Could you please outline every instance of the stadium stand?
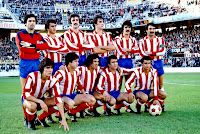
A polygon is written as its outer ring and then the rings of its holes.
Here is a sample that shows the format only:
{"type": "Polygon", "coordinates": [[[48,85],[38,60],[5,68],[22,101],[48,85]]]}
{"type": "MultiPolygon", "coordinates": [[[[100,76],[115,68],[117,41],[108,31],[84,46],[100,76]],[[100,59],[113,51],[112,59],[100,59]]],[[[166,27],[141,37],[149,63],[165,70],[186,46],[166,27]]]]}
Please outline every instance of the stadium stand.
{"type": "MultiPolygon", "coordinates": [[[[102,0],[101,2],[93,1],[76,0],[72,1],[73,0],[67,1],[57,0],[53,1],[35,0],[29,0],[21,1],[9,0],[8,5],[14,12],[18,17],[21,23],[23,23],[23,17],[28,13],[32,13],[36,15],[38,20],[38,24],[44,24],[46,19],[49,18],[56,18],[57,24],[62,24],[64,23],[62,18],[66,13],[69,17],[70,14],[75,13],[79,14],[82,20],[83,24],[92,24],[92,20],[96,14],[100,14],[105,18],[105,22],[108,23],[118,22],[119,21],[116,21],[121,19],[126,15],[125,19],[138,20],[143,20],[152,19],[158,17],[162,17],[175,15],[187,12],[185,8],[180,7],[176,7],[172,5],[166,3],[162,3],[145,1],[141,4],[131,5],[127,5],[125,0],[120,0],[116,1],[112,0],[102,0]],[[68,9],[71,9],[67,11],[63,10],[68,8],[57,8],[62,4],[66,6],[73,7],[68,9]]],[[[65,23],[68,24],[70,23],[65,23]]]]}

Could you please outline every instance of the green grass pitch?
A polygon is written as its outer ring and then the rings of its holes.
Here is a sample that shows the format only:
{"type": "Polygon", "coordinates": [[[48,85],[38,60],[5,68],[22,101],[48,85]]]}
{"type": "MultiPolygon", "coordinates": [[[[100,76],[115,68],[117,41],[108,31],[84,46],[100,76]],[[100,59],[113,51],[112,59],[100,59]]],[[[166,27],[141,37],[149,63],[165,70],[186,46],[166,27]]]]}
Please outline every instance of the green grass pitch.
{"type": "MultiPolygon", "coordinates": [[[[79,134],[77,133],[84,134],[131,134],[135,133],[148,134],[174,134],[178,133],[183,134],[200,134],[200,73],[168,73],[164,75],[164,88],[168,95],[168,97],[165,101],[166,108],[167,112],[160,115],[161,116],[155,117],[151,116],[147,113],[143,113],[139,115],[129,113],[125,113],[124,107],[121,109],[122,115],[120,116],[114,116],[108,117],[104,115],[96,118],[92,117],[87,117],[83,119],[78,119],[78,123],[73,123],[69,120],[67,121],[71,132],[66,132],[62,129],[59,129],[59,123],[54,124],[50,124],[51,128],[45,128],[41,126],[37,127],[37,131],[30,131],[25,127],[23,125],[23,114],[20,99],[21,93],[21,89],[19,77],[1,77],[0,80],[0,133],[2,134],[6,133],[13,134],[32,134],[30,133],[45,134],[45,133],[52,134],[64,133],[79,134]]],[[[102,114],[102,107],[97,109],[102,114]]],[[[132,108],[135,109],[135,101],[132,105],[132,108]]],[[[68,120],[70,118],[67,116],[68,120]]],[[[54,117],[53,118],[57,121],[54,117]]]]}

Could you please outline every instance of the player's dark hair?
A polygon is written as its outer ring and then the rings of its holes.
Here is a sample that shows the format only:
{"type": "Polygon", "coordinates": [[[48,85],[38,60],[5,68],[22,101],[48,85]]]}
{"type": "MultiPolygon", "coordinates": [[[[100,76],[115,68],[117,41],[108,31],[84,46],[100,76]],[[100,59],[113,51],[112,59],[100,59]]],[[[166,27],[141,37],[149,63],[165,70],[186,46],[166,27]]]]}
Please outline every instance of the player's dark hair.
{"type": "Polygon", "coordinates": [[[49,27],[50,23],[52,23],[56,24],[56,20],[54,19],[48,19],[45,23],[45,30],[48,31],[46,30],[50,28],[49,27]]]}
{"type": "Polygon", "coordinates": [[[117,59],[118,60],[116,56],[114,55],[110,55],[107,59],[107,65],[110,64],[111,59],[117,59]]]}
{"type": "Polygon", "coordinates": [[[37,19],[35,15],[33,14],[27,14],[24,18],[24,24],[27,23],[28,18],[34,17],[36,21],[37,24],[37,19]]]}
{"type": "Polygon", "coordinates": [[[85,65],[88,67],[92,64],[94,59],[98,58],[100,60],[98,55],[96,54],[90,54],[87,58],[85,62],[85,65]]]}
{"type": "Polygon", "coordinates": [[[44,69],[46,66],[50,66],[54,67],[54,63],[51,59],[47,58],[45,59],[44,59],[40,62],[39,69],[40,73],[42,74],[44,70],[44,69]]]}
{"type": "Polygon", "coordinates": [[[156,25],[153,23],[148,23],[146,26],[146,31],[150,25],[156,28],[156,25]]]}
{"type": "Polygon", "coordinates": [[[70,62],[72,63],[73,60],[79,59],[79,56],[76,54],[72,52],[71,53],[67,53],[65,56],[65,64],[67,67],[70,62]]]}
{"type": "Polygon", "coordinates": [[[151,62],[151,58],[149,56],[145,56],[141,59],[141,63],[145,62],[143,61],[146,60],[150,60],[151,62]]]}
{"type": "Polygon", "coordinates": [[[78,17],[79,19],[79,23],[81,23],[80,20],[80,16],[77,14],[71,14],[69,18],[69,22],[71,25],[71,19],[74,17],[78,17]]]}
{"type": "Polygon", "coordinates": [[[132,23],[128,20],[126,20],[122,25],[121,30],[122,28],[122,32],[124,29],[125,24],[126,25],[132,28],[132,23]]]}
{"type": "Polygon", "coordinates": [[[97,24],[98,19],[103,19],[104,21],[104,18],[100,15],[96,15],[94,18],[92,24],[93,22],[93,26],[95,30],[95,24],[97,24]]]}

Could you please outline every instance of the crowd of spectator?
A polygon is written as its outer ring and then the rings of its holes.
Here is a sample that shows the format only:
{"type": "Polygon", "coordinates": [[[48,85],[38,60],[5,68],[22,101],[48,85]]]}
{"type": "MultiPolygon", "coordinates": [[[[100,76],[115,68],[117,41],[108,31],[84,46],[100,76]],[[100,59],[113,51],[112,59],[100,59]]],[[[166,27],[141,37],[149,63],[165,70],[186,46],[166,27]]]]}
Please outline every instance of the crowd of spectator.
{"type": "Polygon", "coordinates": [[[101,14],[105,19],[106,17],[106,23],[111,23],[116,22],[118,18],[123,18],[124,14],[127,13],[131,13],[132,19],[142,20],[146,20],[150,18],[161,17],[165,16],[176,15],[186,10],[185,9],[185,8],[174,7],[173,5],[170,5],[163,3],[162,4],[153,2],[148,2],[144,1],[142,4],[132,5],[122,6],[126,4],[126,0],[103,0],[99,1],[85,0],[71,0],[67,1],[61,0],[9,0],[8,2],[11,8],[13,8],[15,13],[17,13],[19,17],[19,19],[23,24],[23,17],[28,13],[34,13],[37,17],[39,21],[38,23],[40,24],[44,24],[47,18],[55,18],[57,22],[57,24],[63,24],[62,18],[62,14],[64,14],[67,12],[68,15],[75,13],[79,14],[81,17],[83,24],[92,24],[92,20],[96,14],[101,14]],[[72,9],[72,10],[65,11],[63,10],[59,10],[55,8],[56,4],[69,4],[72,9]],[[92,10],[89,8],[93,8],[91,7],[96,7],[96,9],[92,10]],[[99,10],[98,6],[100,6],[99,10]]]}
{"type": "Polygon", "coordinates": [[[18,50],[16,49],[12,46],[10,41],[6,38],[1,38],[0,41],[0,72],[3,71],[15,70],[16,68],[16,63],[15,65],[13,61],[18,61],[19,59],[18,54],[18,50]]]}
{"type": "Polygon", "coordinates": [[[166,31],[168,32],[162,35],[165,39],[167,49],[169,50],[175,48],[186,48],[186,51],[189,51],[191,53],[200,53],[200,27],[197,27],[191,30],[185,30],[187,29],[183,30],[183,29],[178,30],[166,31]]]}
{"type": "Polygon", "coordinates": [[[0,41],[0,61],[8,61],[15,60],[15,61],[19,59],[18,57],[18,53],[19,53],[17,49],[14,48],[14,46],[12,46],[10,41],[6,38],[1,38],[0,41]]]}

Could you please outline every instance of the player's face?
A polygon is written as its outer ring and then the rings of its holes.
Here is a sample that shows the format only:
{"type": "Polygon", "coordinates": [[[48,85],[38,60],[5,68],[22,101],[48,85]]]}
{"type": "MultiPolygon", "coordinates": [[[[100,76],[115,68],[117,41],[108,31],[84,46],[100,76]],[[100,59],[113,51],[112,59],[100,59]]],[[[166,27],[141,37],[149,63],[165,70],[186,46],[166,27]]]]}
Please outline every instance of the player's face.
{"type": "Polygon", "coordinates": [[[78,63],[79,59],[75,59],[77,60],[73,60],[73,61],[69,63],[72,68],[75,69],[78,67],[79,61],[78,63]]]}
{"type": "Polygon", "coordinates": [[[131,27],[127,25],[125,25],[123,29],[123,34],[128,35],[130,35],[131,31],[131,27]]]}
{"type": "Polygon", "coordinates": [[[49,23],[49,29],[47,29],[48,31],[48,33],[55,34],[56,32],[56,24],[54,23],[49,23]]]}
{"type": "Polygon", "coordinates": [[[44,68],[43,75],[46,77],[52,76],[53,68],[53,66],[47,66],[45,67],[44,68]]]}
{"type": "Polygon", "coordinates": [[[31,18],[28,18],[26,23],[25,24],[27,28],[27,29],[32,30],[34,30],[36,23],[36,21],[34,17],[29,17],[31,18]]]}
{"type": "Polygon", "coordinates": [[[79,23],[80,25],[79,20],[79,18],[77,17],[72,17],[71,20],[71,24],[73,29],[75,29],[79,28],[79,23]]]}
{"type": "Polygon", "coordinates": [[[97,24],[95,24],[96,29],[98,29],[103,30],[104,26],[104,22],[105,23],[103,19],[99,18],[98,17],[97,24]]]}
{"type": "Polygon", "coordinates": [[[97,58],[92,60],[94,61],[93,62],[90,66],[94,69],[96,69],[98,67],[99,63],[99,59],[97,58]]]}
{"type": "Polygon", "coordinates": [[[151,25],[149,25],[147,31],[146,29],[147,35],[148,36],[155,36],[155,27],[151,25]]]}
{"type": "Polygon", "coordinates": [[[118,60],[116,59],[111,59],[110,62],[110,64],[108,64],[109,68],[113,70],[117,69],[118,65],[118,60]]]}
{"type": "Polygon", "coordinates": [[[151,66],[151,60],[144,60],[144,62],[142,64],[144,70],[149,70],[151,66]]]}

